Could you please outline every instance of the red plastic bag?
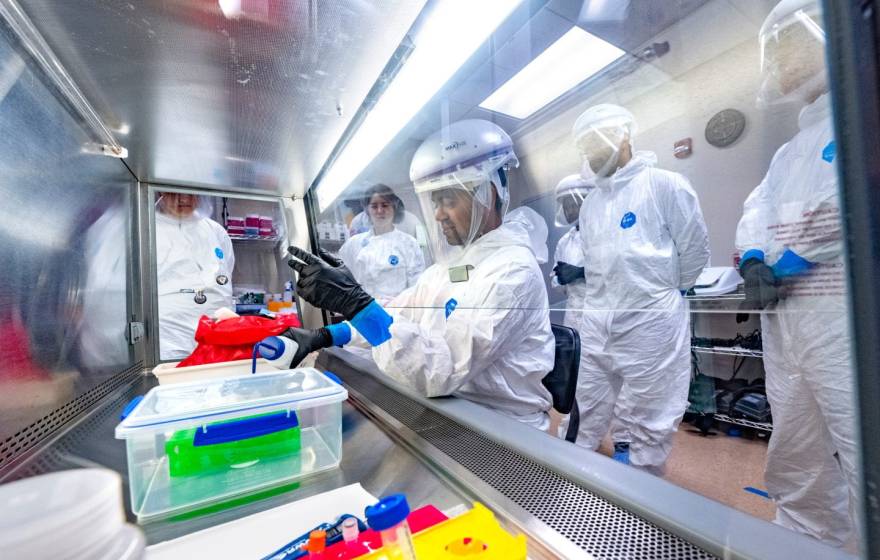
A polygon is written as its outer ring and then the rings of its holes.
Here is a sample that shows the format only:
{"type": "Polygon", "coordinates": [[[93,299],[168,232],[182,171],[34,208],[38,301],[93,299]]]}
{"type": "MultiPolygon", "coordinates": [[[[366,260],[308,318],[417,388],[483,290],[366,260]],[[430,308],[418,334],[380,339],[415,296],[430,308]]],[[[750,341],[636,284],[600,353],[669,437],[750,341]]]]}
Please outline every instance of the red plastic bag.
{"type": "Polygon", "coordinates": [[[193,352],[175,367],[183,367],[247,359],[251,359],[254,345],[267,337],[279,335],[291,327],[301,327],[301,322],[296,314],[282,314],[274,319],[257,316],[243,316],[217,321],[207,316],[201,316],[195,335],[197,346],[193,352]]]}

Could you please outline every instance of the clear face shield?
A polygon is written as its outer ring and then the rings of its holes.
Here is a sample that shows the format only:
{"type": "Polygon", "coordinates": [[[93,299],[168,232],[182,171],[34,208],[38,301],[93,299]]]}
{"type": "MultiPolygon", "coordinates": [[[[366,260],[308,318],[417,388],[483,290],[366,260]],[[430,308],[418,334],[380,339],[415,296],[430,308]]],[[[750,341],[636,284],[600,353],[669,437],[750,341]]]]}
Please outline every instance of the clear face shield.
{"type": "Polygon", "coordinates": [[[556,200],[557,204],[555,218],[555,225],[558,227],[563,227],[577,223],[581,206],[585,197],[585,193],[572,191],[559,195],[556,200]]]}
{"type": "Polygon", "coordinates": [[[590,126],[588,130],[577,139],[576,146],[582,158],[582,176],[603,178],[611,176],[616,170],[620,155],[620,149],[624,142],[629,136],[629,129],[624,126],[616,126],[606,127],[590,126]]]}
{"type": "Polygon", "coordinates": [[[827,90],[827,74],[825,64],[825,33],[821,26],[821,17],[817,9],[811,10],[799,10],[762,30],[759,37],[760,47],[760,62],[762,82],[758,94],[758,105],[762,107],[776,104],[792,102],[808,103],[827,90]]]}
{"type": "Polygon", "coordinates": [[[506,184],[506,172],[500,169],[482,170],[478,165],[450,172],[415,184],[415,188],[423,215],[435,263],[449,263],[467,247],[487,231],[490,224],[501,220],[507,211],[509,196],[506,184]]]}

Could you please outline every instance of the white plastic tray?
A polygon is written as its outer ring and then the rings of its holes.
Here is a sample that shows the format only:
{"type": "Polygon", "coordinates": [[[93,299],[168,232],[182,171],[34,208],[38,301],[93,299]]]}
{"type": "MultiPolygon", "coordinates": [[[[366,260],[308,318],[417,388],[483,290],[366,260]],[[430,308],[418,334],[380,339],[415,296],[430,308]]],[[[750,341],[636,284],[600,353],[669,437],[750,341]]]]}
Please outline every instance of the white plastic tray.
{"type": "MultiPolygon", "coordinates": [[[[210,379],[246,375],[252,373],[252,360],[248,359],[179,368],[176,367],[179,362],[171,362],[158,365],[152,372],[157,378],[160,385],[197,381],[202,381],[210,379]]],[[[266,373],[279,371],[263,358],[258,358],[256,366],[256,373],[266,373]]]]}

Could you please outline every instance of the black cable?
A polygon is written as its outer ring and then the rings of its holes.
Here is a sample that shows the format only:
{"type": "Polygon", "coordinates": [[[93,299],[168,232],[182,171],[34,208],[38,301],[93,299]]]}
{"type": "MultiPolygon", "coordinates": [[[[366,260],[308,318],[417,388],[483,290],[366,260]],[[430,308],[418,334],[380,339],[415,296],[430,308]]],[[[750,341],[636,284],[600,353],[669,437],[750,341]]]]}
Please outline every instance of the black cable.
{"type": "Polygon", "coordinates": [[[738,357],[734,356],[733,365],[733,373],[729,380],[729,381],[733,381],[737,376],[740,370],[743,366],[746,360],[746,356],[740,357],[739,365],[737,365],[737,358],[738,357]]]}

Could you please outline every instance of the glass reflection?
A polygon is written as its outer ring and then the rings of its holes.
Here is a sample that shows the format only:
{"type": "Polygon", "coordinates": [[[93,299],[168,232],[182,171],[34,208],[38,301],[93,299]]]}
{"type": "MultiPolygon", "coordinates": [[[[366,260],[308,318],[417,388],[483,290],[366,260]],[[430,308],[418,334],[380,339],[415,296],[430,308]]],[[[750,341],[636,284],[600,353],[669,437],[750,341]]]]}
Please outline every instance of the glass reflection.
{"type": "Polygon", "coordinates": [[[130,174],[116,159],[92,154],[83,148],[91,141],[79,122],[68,115],[56,94],[7,41],[6,34],[0,40],[0,202],[0,342],[0,439],[8,444],[3,462],[37,442],[25,429],[133,365],[134,355],[126,337],[129,312],[126,288],[128,284],[127,268],[132,238],[127,213],[134,184],[130,174]]]}
{"type": "Polygon", "coordinates": [[[121,368],[127,363],[129,352],[126,331],[129,319],[127,308],[128,299],[127,282],[129,248],[118,240],[128,238],[130,229],[129,208],[119,205],[108,209],[86,230],[84,247],[85,261],[85,282],[83,290],[79,332],[79,350],[82,364],[90,368],[121,368]]]}
{"type": "Polygon", "coordinates": [[[189,360],[188,365],[201,364],[213,351],[212,324],[203,321],[229,315],[224,308],[238,315],[261,315],[265,317],[293,315],[282,319],[297,322],[292,282],[286,264],[287,228],[281,200],[253,199],[243,196],[195,195],[191,193],[155,190],[156,263],[159,318],[159,350],[161,360],[189,360]],[[197,342],[205,345],[197,349],[197,342]]]}

